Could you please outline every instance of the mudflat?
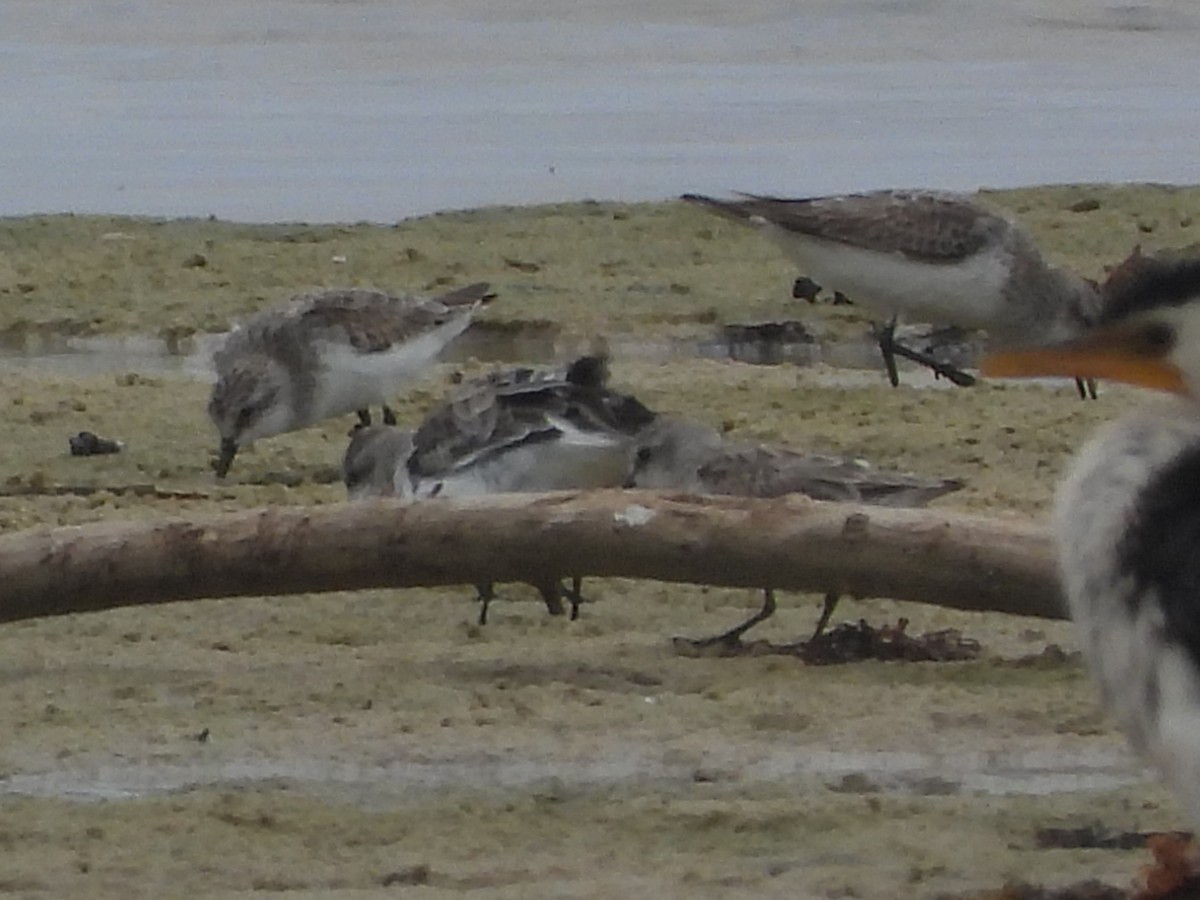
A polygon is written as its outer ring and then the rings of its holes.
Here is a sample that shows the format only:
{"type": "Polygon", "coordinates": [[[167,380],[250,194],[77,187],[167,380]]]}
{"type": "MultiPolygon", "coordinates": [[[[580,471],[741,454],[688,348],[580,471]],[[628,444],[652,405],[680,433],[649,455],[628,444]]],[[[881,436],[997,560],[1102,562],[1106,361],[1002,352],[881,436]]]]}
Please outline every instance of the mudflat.
{"type": "MultiPolygon", "coordinates": [[[[0,753],[0,790],[7,791],[0,887],[20,896],[236,896],[285,890],[300,896],[383,896],[421,884],[428,896],[562,897],[575,896],[938,897],[1025,879],[1054,884],[1090,877],[1126,885],[1142,860],[1141,851],[1038,849],[1037,829],[1099,825],[1116,830],[1174,829],[1183,823],[1176,804],[1142,769],[1099,709],[1067,623],[955,612],[880,598],[842,601],[837,620],[910,621],[910,632],[956,627],[984,646],[977,662],[806,667],[788,656],[693,658],[676,654],[670,636],[716,633],[759,604],[753,591],[592,579],[578,622],[549,617],[531,589],[507,585],[487,627],[478,626],[469,587],[204,601],[10,624],[0,629],[0,713],[8,734],[0,753]]],[[[415,422],[459,371],[478,371],[488,355],[536,361],[609,348],[615,384],[656,409],[710,421],[734,435],[867,458],[876,464],[968,481],[938,505],[999,516],[1044,515],[1058,477],[1086,433],[1142,396],[1107,384],[1096,402],[1080,402],[1072,386],[989,384],[955,390],[910,370],[893,390],[880,372],[747,364],[695,354],[726,323],[798,320],[821,347],[864,342],[865,319],[853,308],[791,299],[792,265],[761,236],[682,204],[583,203],[442,214],[380,226],[58,216],[0,220],[0,527],[4,532],[104,520],[194,514],[262,505],[340,503],[335,474],[351,419],[261,442],[240,456],[228,482],[213,479],[202,350],[236,319],[312,286],[358,285],[422,293],[487,279],[500,295],[454,359],[435,369],[396,404],[403,421],[415,422]],[[102,346],[112,361],[100,375],[46,362],[43,350],[102,346]],[[148,372],[118,354],[145,341],[197,364],[148,372]],[[70,457],[66,438],[84,428],[127,443],[113,456],[70,457]]],[[[989,193],[980,197],[1027,222],[1051,259],[1096,278],[1140,243],[1146,250],[1193,245],[1200,188],[1082,185],[989,193]]],[[[821,598],[793,594],[758,636],[780,641],[807,636],[821,598]]]]}

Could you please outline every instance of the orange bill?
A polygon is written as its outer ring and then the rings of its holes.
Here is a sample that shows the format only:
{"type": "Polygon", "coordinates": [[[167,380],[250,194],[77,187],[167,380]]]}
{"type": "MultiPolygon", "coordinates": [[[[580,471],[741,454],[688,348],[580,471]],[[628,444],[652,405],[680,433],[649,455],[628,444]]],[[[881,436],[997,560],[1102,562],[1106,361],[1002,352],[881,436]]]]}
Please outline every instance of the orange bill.
{"type": "Polygon", "coordinates": [[[1117,326],[1098,330],[1074,341],[1042,347],[999,351],[987,354],[980,364],[981,374],[990,377],[1069,377],[1114,380],[1154,389],[1180,394],[1190,393],[1179,369],[1161,353],[1149,352],[1132,329],[1117,326]]]}

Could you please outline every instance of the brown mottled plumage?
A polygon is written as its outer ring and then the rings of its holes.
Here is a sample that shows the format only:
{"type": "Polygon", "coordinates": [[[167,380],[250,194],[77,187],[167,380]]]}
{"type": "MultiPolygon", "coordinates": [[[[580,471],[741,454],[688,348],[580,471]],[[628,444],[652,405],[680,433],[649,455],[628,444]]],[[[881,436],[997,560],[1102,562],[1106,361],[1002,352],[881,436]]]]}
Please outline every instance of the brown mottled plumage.
{"type": "Polygon", "coordinates": [[[218,377],[207,409],[222,438],[217,475],[226,473],[239,447],[258,439],[306,427],[331,417],[356,410],[364,423],[369,423],[369,405],[383,405],[385,422],[393,419],[385,404],[403,383],[430,364],[447,343],[467,328],[474,312],[493,297],[486,283],[477,283],[434,298],[390,295],[379,291],[355,288],[301,294],[281,306],[257,313],[231,332],[213,358],[218,377]]]}

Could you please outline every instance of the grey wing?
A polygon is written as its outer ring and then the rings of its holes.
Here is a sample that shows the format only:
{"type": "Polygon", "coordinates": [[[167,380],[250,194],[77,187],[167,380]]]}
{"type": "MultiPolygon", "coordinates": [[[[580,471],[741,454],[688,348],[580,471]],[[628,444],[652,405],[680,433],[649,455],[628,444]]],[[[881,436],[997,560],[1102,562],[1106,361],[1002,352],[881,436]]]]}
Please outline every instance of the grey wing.
{"type": "Polygon", "coordinates": [[[958,195],[938,192],[905,191],[884,191],[826,197],[793,199],[743,194],[741,200],[723,201],[694,195],[684,197],[736,218],[769,223],[785,231],[860,248],[898,254],[919,261],[951,263],[978,253],[1014,226],[1008,220],[958,195]]]}
{"type": "Polygon", "coordinates": [[[553,388],[563,382],[555,373],[529,369],[512,369],[492,373],[473,380],[457,390],[443,403],[428,414],[414,436],[414,452],[408,467],[417,477],[440,477],[467,466],[484,456],[501,452],[512,445],[557,432],[552,416],[562,414],[566,406],[555,397],[553,388]]]}
{"type": "Polygon", "coordinates": [[[298,328],[328,340],[344,342],[363,352],[380,352],[431,331],[452,320],[471,315],[480,303],[491,297],[486,283],[478,283],[435,298],[390,295],[384,292],[359,288],[324,291],[295,298],[293,320],[298,328]]]}
{"type": "Polygon", "coordinates": [[[861,460],[799,453],[791,450],[750,445],[730,445],[700,467],[700,477],[712,492],[762,497],[775,497],[796,493],[820,500],[863,503],[899,507],[922,506],[938,496],[960,489],[964,484],[959,480],[927,478],[905,473],[878,470],[861,460]]]}

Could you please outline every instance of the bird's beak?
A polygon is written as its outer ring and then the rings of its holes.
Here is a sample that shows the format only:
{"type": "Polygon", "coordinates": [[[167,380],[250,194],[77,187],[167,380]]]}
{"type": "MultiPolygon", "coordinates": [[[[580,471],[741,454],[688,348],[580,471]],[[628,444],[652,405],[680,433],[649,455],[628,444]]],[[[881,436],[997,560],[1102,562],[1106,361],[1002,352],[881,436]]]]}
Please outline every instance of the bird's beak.
{"type": "Polygon", "coordinates": [[[1139,332],[1125,324],[1099,328],[1075,340],[1049,346],[1000,351],[986,355],[980,365],[981,374],[990,377],[1066,377],[1114,380],[1176,394],[1190,394],[1181,372],[1164,354],[1147,352],[1144,341],[1138,341],[1139,332]]]}
{"type": "Polygon", "coordinates": [[[224,478],[230,468],[238,450],[238,444],[232,439],[224,438],[221,440],[218,458],[214,465],[215,473],[218,478],[224,478]]]}

